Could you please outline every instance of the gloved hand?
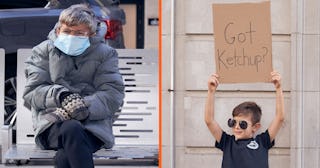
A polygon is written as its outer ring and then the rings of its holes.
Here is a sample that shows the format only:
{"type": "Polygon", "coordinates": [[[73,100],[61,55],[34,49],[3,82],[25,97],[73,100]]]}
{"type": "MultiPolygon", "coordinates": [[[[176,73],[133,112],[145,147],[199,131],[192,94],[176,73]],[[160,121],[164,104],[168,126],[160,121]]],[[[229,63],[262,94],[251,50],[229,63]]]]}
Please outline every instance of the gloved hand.
{"type": "Polygon", "coordinates": [[[87,119],[89,115],[89,111],[82,97],[77,93],[65,92],[66,93],[62,93],[59,98],[60,98],[61,105],[64,110],[69,114],[71,118],[81,121],[87,119]]]}
{"type": "Polygon", "coordinates": [[[47,114],[44,116],[50,121],[55,122],[60,121],[69,120],[70,118],[69,114],[63,109],[61,108],[56,108],[54,111],[47,114]]]}

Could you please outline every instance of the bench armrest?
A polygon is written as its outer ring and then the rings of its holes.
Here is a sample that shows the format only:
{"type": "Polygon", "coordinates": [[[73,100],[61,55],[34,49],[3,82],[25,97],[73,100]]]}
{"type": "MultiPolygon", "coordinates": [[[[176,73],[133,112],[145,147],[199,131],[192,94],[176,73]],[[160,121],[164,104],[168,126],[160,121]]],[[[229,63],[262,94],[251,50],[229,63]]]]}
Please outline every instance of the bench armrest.
{"type": "Polygon", "coordinates": [[[4,163],[4,157],[9,148],[12,147],[12,139],[13,137],[12,132],[13,128],[16,118],[16,111],[9,124],[10,125],[3,125],[1,129],[2,144],[1,145],[1,163],[4,163]]]}

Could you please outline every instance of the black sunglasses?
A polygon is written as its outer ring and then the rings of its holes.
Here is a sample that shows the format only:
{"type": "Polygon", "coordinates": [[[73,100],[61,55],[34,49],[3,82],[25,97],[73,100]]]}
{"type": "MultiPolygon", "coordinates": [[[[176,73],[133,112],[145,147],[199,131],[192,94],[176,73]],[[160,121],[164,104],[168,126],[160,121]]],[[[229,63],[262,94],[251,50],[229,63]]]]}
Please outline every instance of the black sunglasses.
{"type": "MultiPolygon", "coordinates": [[[[228,121],[228,126],[232,128],[235,127],[235,126],[237,122],[236,120],[230,118],[228,121]]],[[[248,123],[245,121],[239,121],[239,125],[241,129],[246,129],[248,127],[248,123]]]]}

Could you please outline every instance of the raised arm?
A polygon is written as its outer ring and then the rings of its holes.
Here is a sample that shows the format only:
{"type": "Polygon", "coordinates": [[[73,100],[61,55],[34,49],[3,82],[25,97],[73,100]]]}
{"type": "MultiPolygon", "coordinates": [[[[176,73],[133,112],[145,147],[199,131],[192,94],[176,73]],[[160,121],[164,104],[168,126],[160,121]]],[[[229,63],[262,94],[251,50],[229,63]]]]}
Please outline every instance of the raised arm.
{"type": "Polygon", "coordinates": [[[217,74],[212,74],[208,80],[208,90],[205,108],[205,122],[212,135],[213,135],[217,142],[220,142],[222,134],[222,130],[218,123],[216,121],[214,117],[214,100],[215,100],[214,96],[217,86],[219,85],[218,76],[217,74]]]}
{"type": "Polygon", "coordinates": [[[272,122],[268,129],[269,134],[270,136],[270,140],[272,141],[274,140],[284,121],[285,116],[284,111],[284,102],[283,93],[281,85],[281,77],[279,73],[275,71],[271,72],[271,79],[273,84],[274,84],[276,91],[276,112],[275,117],[272,122]]]}

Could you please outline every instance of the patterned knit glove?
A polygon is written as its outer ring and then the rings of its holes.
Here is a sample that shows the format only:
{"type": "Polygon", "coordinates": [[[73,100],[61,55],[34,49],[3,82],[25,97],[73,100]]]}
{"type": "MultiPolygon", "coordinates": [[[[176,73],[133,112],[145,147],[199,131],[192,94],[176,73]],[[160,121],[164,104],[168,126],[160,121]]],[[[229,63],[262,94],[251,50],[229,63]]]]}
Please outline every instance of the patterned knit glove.
{"type": "Polygon", "coordinates": [[[63,121],[71,119],[70,118],[69,114],[63,109],[61,108],[56,108],[56,110],[52,112],[45,115],[46,119],[48,119],[50,121],[54,122],[58,122],[63,121]]]}
{"type": "Polygon", "coordinates": [[[71,93],[64,97],[61,103],[62,107],[71,117],[72,118],[81,121],[81,120],[85,120],[89,115],[89,111],[82,97],[77,93],[71,93]]]}

